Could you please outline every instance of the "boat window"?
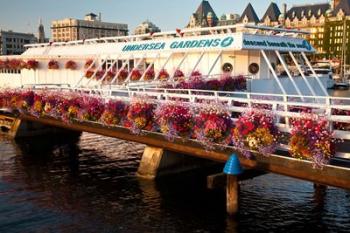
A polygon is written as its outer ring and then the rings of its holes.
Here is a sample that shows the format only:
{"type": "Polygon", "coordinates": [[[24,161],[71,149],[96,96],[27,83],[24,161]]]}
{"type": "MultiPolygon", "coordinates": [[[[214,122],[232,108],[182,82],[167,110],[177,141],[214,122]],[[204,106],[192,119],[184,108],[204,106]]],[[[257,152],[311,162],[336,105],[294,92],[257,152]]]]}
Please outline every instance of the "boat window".
{"type": "Polygon", "coordinates": [[[252,74],[257,74],[259,71],[259,65],[256,63],[251,63],[248,68],[248,71],[252,74]]]}
{"type": "Polygon", "coordinates": [[[230,63],[224,63],[222,67],[222,71],[224,72],[231,73],[233,70],[233,65],[230,63]]]}

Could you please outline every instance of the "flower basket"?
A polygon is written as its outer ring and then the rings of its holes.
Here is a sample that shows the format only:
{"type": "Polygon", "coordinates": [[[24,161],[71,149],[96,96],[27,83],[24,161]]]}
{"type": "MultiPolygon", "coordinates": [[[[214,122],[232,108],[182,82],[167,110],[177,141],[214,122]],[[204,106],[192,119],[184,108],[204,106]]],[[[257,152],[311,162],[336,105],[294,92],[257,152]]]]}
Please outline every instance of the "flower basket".
{"type": "Polygon", "coordinates": [[[44,104],[43,102],[43,98],[41,94],[36,93],[35,95],[34,93],[34,100],[33,104],[32,109],[31,111],[34,116],[39,117],[42,115],[44,104]]]}
{"type": "Polygon", "coordinates": [[[152,68],[148,70],[147,70],[145,75],[144,78],[145,81],[150,81],[154,79],[155,77],[155,72],[153,68],[152,68]]]}
{"type": "Polygon", "coordinates": [[[135,69],[133,69],[131,73],[131,81],[136,81],[140,80],[140,79],[142,75],[140,71],[141,70],[135,69]]]}
{"type": "Polygon", "coordinates": [[[39,62],[33,59],[29,60],[26,62],[26,69],[30,69],[35,70],[39,67],[39,62]]]}
{"type": "Polygon", "coordinates": [[[228,143],[230,140],[230,133],[232,126],[232,121],[229,113],[225,106],[219,103],[212,102],[214,103],[204,103],[198,111],[199,113],[195,120],[195,138],[203,143],[206,147],[210,148],[214,144],[222,143],[224,142],[228,143]]]}
{"type": "Polygon", "coordinates": [[[105,109],[100,119],[101,122],[107,125],[117,125],[122,123],[125,119],[127,115],[128,111],[128,107],[123,101],[115,100],[110,100],[106,105],[105,109]]]}
{"type": "Polygon", "coordinates": [[[190,80],[201,80],[202,78],[202,74],[198,71],[193,71],[190,76],[190,80]]]}
{"type": "Polygon", "coordinates": [[[77,68],[77,63],[75,61],[71,60],[70,60],[68,61],[67,61],[65,65],[65,69],[76,70],[77,68]]]}
{"type": "Polygon", "coordinates": [[[0,60],[0,69],[7,69],[8,67],[8,60],[0,60]]]}
{"type": "Polygon", "coordinates": [[[100,119],[102,114],[104,111],[104,103],[102,99],[100,98],[88,96],[84,96],[81,100],[79,104],[78,115],[79,120],[84,121],[92,121],[96,122],[100,119]]]}
{"type": "Polygon", "coordinates": [[[216,91],[220,91],[222,88],[222,86],[219,80],[215,79],[211,80],[210,80],[205,83],[205,89],[210,90],[216,91]]]}
{"type": "Polygon", "coordinates": [[[28,113],[32,107],[34,103],[34,96],[35,96],[33,91],[24,91],[21,93],[19,93],[20,97],[19,97],[17,106],[20,111],[26,113],[28,113]]]}
{"type": "Polygon", "coordinates": [[[194,124],[194,114],[190,108],[180,103],[166,103],[158,106],[155,112],[157,122],[160,127],[161,132],[167,135],[167,138],[170,139],[174,138],[176,136],[186,137],[190,137],[194,124]]]}
{"type": "Polygon", "coordinates": [[[169,78],[169,72],[168,74],[167,70],[163,69],[159,72],[159,80],[162,81],[167,81],[169,78]]]}
{"type": "Polygon", "coordinates": [[[332,133],[329,128],[328,122],[324,118],[314,115],[309,114],[305,114],[301,119],[292,119],[292,128],[290,141],[289,143],[291,156],[296,158],[303,159],[311,160],[313,163],[315,168],[321,168],[325,165],[329,163],[329,161],[334,155],[334,141],[332,137],[332,133]]]}
{"type": "Polygon", "coordinates": [[[105,73],[105,70],[99,70],[96,72],[95,79],[97,80],[101,80],[105,73]]]}
{"type": "Polygon", "coordinates": [[[56,117],[55,110],[56,109],[59,102],[60,96],[53,93],[50,93],[50,94],[42,98],[43,102],[43,115],[52,116],[52,117],[56,117]]]}
{"type": "Polygon", "coordinates": [[[251,111],[244,113],[239,117],[235,127],[233,130],[233,137],[232,137],[234,145],[248,158],[251,156],[249,150],[257,151],[263,155],[267,156],[272,153],[276,150],[277,146],[278,131],[274,124],[274,118],[273,116],[262,111],[256,110],[251,110],[251,111]]]}
{"type": "Polygon", "coordinates": [[[120,70],[120,71],[118,75],[118,81],[120,82],[124,82],[127,78],[129,74],[128,70],[127,69],[124,69],[120,70]]]}
{"type": "Polygon", "coordinates": [[[95,68],[95,64],[93,65],[91,65],[95,62],[93,61],[95,60],[89,59],[85,62],[84,68],[87,69],[94,69],[95,68]]]}
{"type": "Polygon", "coordinates": [[[65,108],[68,110],[65,112],[65,116],[62,117],[69,122],[70,122],[74,119],[78,119],[78,115],[82,105],[82,101],[81,96],[74,96],[70,97],[65,105],[67,106],[65,108]]]}
{"type": "Polygon", "coordinates": [[[181,70],[177,69],[174,74],[174,81],[184,81],[184,74],[181,70]]]}
{"type": "Polygon", "coordinates": [[[147,99],[135,98],[131,102],[127,116],[128,123],[130,123],[128,126],[133,133],[138,134],[143,130],[152,130],[153,128],[153,118],[154,106],[153,104],[148,102],[147,99]]]}
{"type": "Polygon", "coordinates": [[[8,61],[7,66],[8,68],[13,70],[20,69],[21,61],[22,60],[16,59],[12,59],[8,61]]]}
{"type": "Polygon", "coordinates": [[[104,82],[111,82],[114,78],[116,75],[116,71],[114,70],[109,70],[109,72],[108,70],[104,79],[104,82]]]}
{"type": "Polygon", "coordinates": [[[59,69],[59,65],[58,61],[52,60],[50,60],[48,64],[48,69],[52,70],[56,70],[59,69]]]}
{"type": "Polygon", "coordinates": [[[88,69],[85,73],[85,77],[89,79],[94,75],[95,71],[91,69],[89,71],[88,69]]]}

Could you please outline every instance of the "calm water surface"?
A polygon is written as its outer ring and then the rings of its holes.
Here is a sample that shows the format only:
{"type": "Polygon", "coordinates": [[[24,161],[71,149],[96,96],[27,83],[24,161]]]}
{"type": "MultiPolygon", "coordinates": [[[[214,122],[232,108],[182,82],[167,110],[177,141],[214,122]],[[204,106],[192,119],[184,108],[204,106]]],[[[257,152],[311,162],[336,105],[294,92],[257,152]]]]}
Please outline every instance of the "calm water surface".
{"type": "Polygon", "coordinates": [[[271,174],[243,182],[241,189],[241,211],[236,220],[227,217],[225,210],[225,190],[206,190],[206,176],[210,171],[203,171],[165,177],[156,181],[144,181],[136,178],[135,174],[144,146],[111,138],[84,133],[81,137],[42,137],[15,141],[0,137],[0,233],[73,233],[77,232],[96,233],[133,232],[137,233],[166,232],[297,232],[350,232],[350,191],[333,188],[329,188],[325,193],[324,200],[314,193],[313,184],[289,178],[271,174]]]}

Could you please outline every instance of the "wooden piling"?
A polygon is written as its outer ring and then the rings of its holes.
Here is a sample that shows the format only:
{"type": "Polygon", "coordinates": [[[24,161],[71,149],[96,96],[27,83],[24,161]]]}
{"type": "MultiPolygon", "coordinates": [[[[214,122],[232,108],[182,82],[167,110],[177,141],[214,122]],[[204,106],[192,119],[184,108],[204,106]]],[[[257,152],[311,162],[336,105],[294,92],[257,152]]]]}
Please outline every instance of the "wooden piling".
{"type": "Polygon", "coordinates": [[[239,188],[238,177],[236,176],[229,175],[227,176],[226,195],[226,201],[227,213],[230,215],[235,215],[238,213],[239,205],[239,188]]]}
{"type": "Polygon", "coordinates": [[[164,151],[162,148],[159,148],[147,146],[144,150],[144,151],[138,170],[136,175],[139,177],[146,179],[155,179],[157,175],[158,170],[164,151]]]}

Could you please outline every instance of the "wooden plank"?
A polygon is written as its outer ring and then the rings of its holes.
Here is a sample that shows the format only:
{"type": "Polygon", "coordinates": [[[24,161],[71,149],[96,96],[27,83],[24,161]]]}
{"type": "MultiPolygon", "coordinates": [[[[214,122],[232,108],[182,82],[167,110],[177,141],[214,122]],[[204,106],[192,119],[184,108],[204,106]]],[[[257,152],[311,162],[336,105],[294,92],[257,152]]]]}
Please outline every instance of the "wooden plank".
{"type": "MultiPolygon", "coordinates": [[[[41,122],[41,123],[73,130],[83,131],[140,143],[162,148],[172,151],[215,161],[225,162],[231,153],[237,153],[236,149],[222,146],[212,150],[207,150],[198,142],[192,140],[176,139],[172,142],[166,140],[164,136],[158,133],[146,132],[141,135],[132,135],[128,129],[121,127],[109,127],[96,123],[88,123],[74,122],[74,124],[68,124],[58,120],[50,118],[38,118],[31,116],[24,115],[20,117],[25,120],[41,122]]],[[[322,169],[314,169],[310,161],[301,160],[279,155],[264,156],[254,153],[251,160],[240,155],[240,163],[246,168],[255,169],[268,172],[271,172],[321,184],[343,188],[350,189],[350,168],[328,165],[322,169]]]]}

